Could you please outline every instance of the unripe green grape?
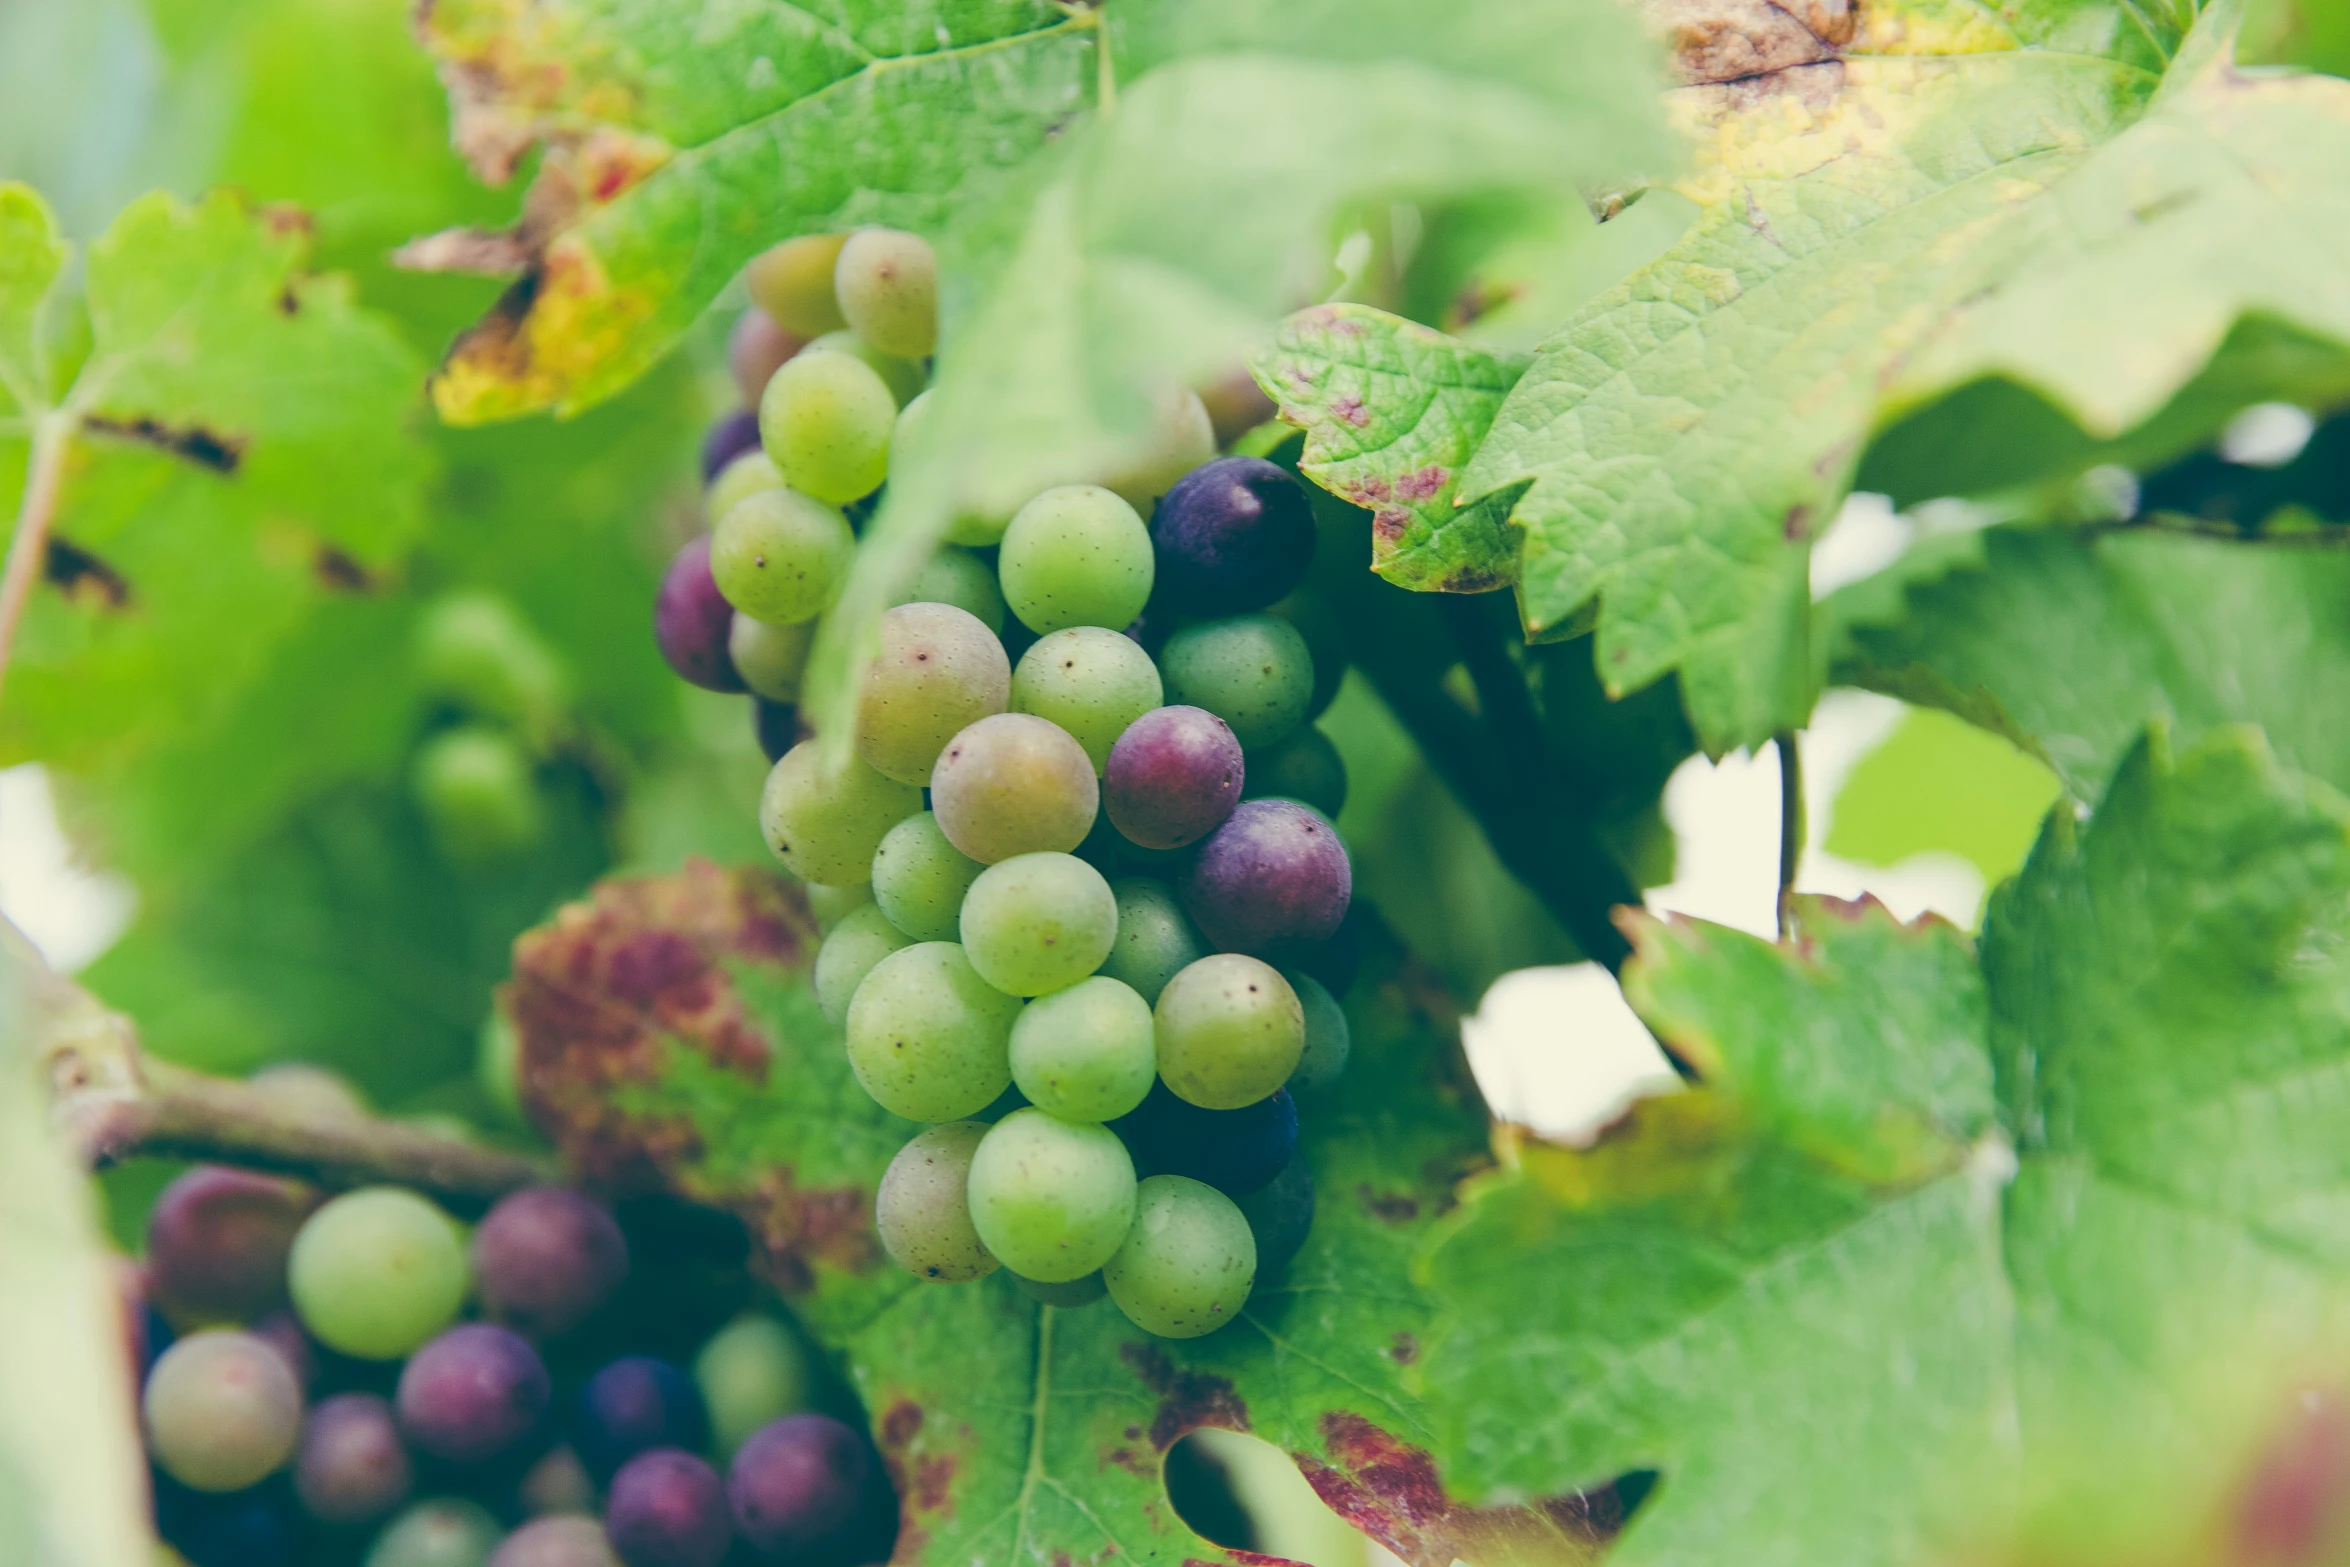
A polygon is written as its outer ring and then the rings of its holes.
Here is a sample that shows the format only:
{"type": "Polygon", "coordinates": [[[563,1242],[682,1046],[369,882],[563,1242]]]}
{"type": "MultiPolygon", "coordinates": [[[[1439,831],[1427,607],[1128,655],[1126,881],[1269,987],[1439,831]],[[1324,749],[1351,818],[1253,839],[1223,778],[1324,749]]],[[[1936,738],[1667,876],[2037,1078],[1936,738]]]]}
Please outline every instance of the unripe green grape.
{"type": "Polygon", "coordinates": [[[1067,484],[1035,496],[1014,515],[1003,537],[997,570],[1008,606],[1024,625],[1041,633],[1086,624],[1120,631],[1140,615],[1150,595],[1156,567],[1149,532],[1135,508],[1104,487],[1067,484]]]}
{"type": "Polygon", "coordinates": [[[894,925],[877,903],[868,902],[843,916],[819,946],[811,982],[821,1010],[836,1026],[846,1026],[851,1002],[867,974],[887,956],[912,944],[913,939],[894,925]]]}
{"type": "Polygon", "coordinates": [[[1064,1121],[1032,1107],[1016,1110],[987,1131],[968,1174],[971,1218],[989,1252],[1020,1276],[1046,1283],[1070,1282],[1096,1271],[1116,1252],[1134,1216],[1136,1183],[1131,1159],[1117,1135],[1101,1125],[1064,1121]]]}
{"type": "Polygon", "coordinates": [[[937,262],[931,246],[918,235],[896,229],[870,228],[853,232],[843,246],[835,266],[835,292],[840,307],[851,328],[883,352],[910,359],[926,358],[935,348],[937,333],[937,262]]]}
{"type": "Polygon", "coordinates": [[[881,1107],[906,1119],[933,1123],[965,1119],[988,1107],[1010,1084],[1007,1040],[1022,1003],[987,984],[974,969],[960,946],[950,942],[927,942],[889,954],[868,973],[853,997],[847,1019],[848,1056],[858,1081],[881,1107]]]}
{"type": "Polygon", "coordinates": [[[942,1283],[972,1282],[1000,1266],[982,1243],[969,1213],[968,1179],[972,1161],[989,1128],[985,1122],[965,1120],[930,1127],[909,1141],[892,1160],[878,1187],[875,1210],[876,1223],[885,1251],[901,1268],[919,1278],[942,1283]]]}
{"type": "Polygon", "coordinates": [[[713,1447],[720,1460],[728,1457],[755,1431],[772,1421],[811,1407],[813,1376],[808,1351],[791,1329],[765,1313],[753,1311],[741,1314],[711,1337],[696,1355],[693,1372],[710,1419],[713,1447]]]}
{"type": "Polygon", "coordinates": [[[432,695],[453,700],[475,714],[505,721],[540,736],[559,719],[566,700],[566,680],[559,659],[508,600],[499,595],[475,590],[459,590],[441,595],[418,621],[414,656],[420,684],[432,695]]]}
{"type": "Polygon", "coordinates": [[[1155,1005],[1170,980],[1190,964],[1210,954],[1210,947],[1182,907],[1173,889],[1163,882],[1140,877],[1121,879],[1111,884],[1118,910],[1118,936],[1099,972],[1131,987],[1145,1002],[1155,1005]]]}
{"type": "Polygon", "coordinates": [[[994,634],[1001,635],[1006,607],[994,571],[969,550],[949,545],[936,552],[894,603],[934,602],[952,605],[973,615],[994,634]]]}
{"type": "Polygon", "coordinates": [[[893,925],[913,940],[955,940],[963,898],[985,868],[953,847],[938,827],[934,813],[924,812],[898,824],[885,836],[874,857],[872,884],[875,902],[893,925]]]}
{"type": "Polygon", "coordinates": [[[1256,1242],[1245,1218],[1230,1198],[1204,1183],[1182,1176],[1159,1174],[1140,1184],[1133,1224],[1115,1254],[1104,1263],[1103,1274],[1111,1298],[1136,1326],[1165,1338],[1190,1338],[1207,1334],[1233,1320],[1246,1304],[1256,1274],[1256,1242]]]}
{"type": "Polygon", "coordinates": [[[142,1394],[142,1417],[148,1449],[163,1470],[194,1490],[232,1492],[254,1484],[283,1465],[293,1454],[302,1423],[303,1395],[293,1372],[279,1352],[253,1334],[207,1329],[179,1339],[155,1361],[142,1394]]]}
{"type": "Polygon", "coordinates": [[[886,776],[907,784],[927,785],[942,750],[962,731],[982,719],[1004,711],[1010,697],[1011,669],[1002,642],[974,616],[950,604],[923,602],[894,606],[881,616],[880,645],[861,681],[855,717],[855,741],[858,755],[886,776]]]}
{"type": "Polygon", "coordinates": [[[1161,675],[1144,649],[1121,633],[1092,625],[1057,630],[1041,638],[1024,654],[1011,679],[1011,710],[1044,717],[1067,731],[1086,752],[1097,776],[1103,773],[1111,747],[1135,719],[1162,704],[1161,675]]]}
{"type": "Polygon", "coordinates": [[[784,364],[762,395],[759,412],[762,444],[793,489],[836,506],[858,499],[878,488],[886,477],[889,441],[897,418],[897,401],[880,375],[857,355],[823,349],[818,343],[784,364]]]}
{"type": "Polygon", "coordinates": [[[1178,630],[1165,644],[1159,659],[1168,704],[1198,706],[1226,721],[1247,751],[1274,745],[1292,734],[1304,721],[1312,700],[1314,680],[1311,656],[1301,635],[1288,621],[1270,615],[1252,614],[1198,623],[1178,630]]]}
{"type": "Polygon", "coordinates": [[[1098,483],[1123,497],[1137,512],[1147,517],[1155,504],[1184,474],[1216,457],[1216,445],[1212,422],[1199,394],[1184,388],[1163,393],[1154,402],[1150,425],[1129,450],[1108,466],[1098,483]]]}
{"type": "Polygon", "coordinates": [[[1116,899],[1098,870],[1074,856],[1061,853],[1033,853],[1012,857],[987,868],[972,884],[962,904],[959,923],[963,945],[973,967],[992,986],[1013,995],[1036,996],[1066,988],[1096,971],[1116,940],[1116,899]]]}
{"type": "Polygon", "coordinates": [[[774,625],[736,611],[729,628],[728,651],[737,672],[751,692],[778,702],[796,702],[801,681],[819,622],[815,618],[788,625],[774,625]]]}
{"type": "Polygon", "coordinates": [[[1296,993],[1277,970],[1255,958],[1237,954],[1215,954],[1190,964],[1168,983],[1154,1007],[1159,1072],[1169,1089],[1182,1099],[1207,1109],[1230,1110],[1252,1104],[1279,1089],[1293,1074],[1304,1050],[1304,1014],[1296,993]]]}
{"type": "Polygon", "coordinates": [[[919,788],[888,779],[857,757],[848,758],[838,771],[826,771],[817,740],[799,743],[775,764],[766,781],[760,807],[761,830],[772,852],[800,880],[831,885],[852,885],[868,877],[873,853],[891,827],[922,808],[919,788]]]}
{"type": "Polygon", "coordinates": [[[758,490],[735,504],[720,522],[711,540],[711,573],[722,595],[738,612],[779,626],[811,620],[832,604],[855,551],[855,536],[840,511],[792,488],[758,490]]]}
{"type": "Polygon", "coordinates": [[[1309,720],[1318,718],[1328,709],[1341,689],[1349,662],[1348,647],[1343,623],[1325,598],[1309,589],[1301,589],[1271,606],[1266,612],[1287,620],[1298,629],[1309,650],[1315,672],[1314,690],[1308,713],[1309,720]]]}
{"type": "Polygon", "coordinates": [[[990,864],[1027,852],[1068,852],[1083,842],[1099,809],[1100,785],[1081,746],[1057,725],[1033,715],[1004,713],[980,720],[956,735],[941,754],[930,780],[932,808],[951,843],[974,859],[990,864]]]}
{"type": "Polygon", "coordinates": [[[1304,1041],[1300,1058],[1288,1084],[1295,1090],[1313,1090],[1328,1087],[1340,1078],[1351,1054],[1351,1030],[1342,1007],[1321,982],[1300,971],[1282,971],[1300,1001],[1304,1027],[1304,1041]]]}
{"type": "Polygon", "coordinates": [[[455,1320],[471,1281],[464,1244],[449,1217],[423,1198],[398,1187],[375,1186],[344,1193],[316,1209],[296,1236],[288,1260],[288,1284],[294,1308],[308,1331],[326,1346],[361,1359],[386,1360],[405,1357],[455,1320]]]}
{"type": "Polygon", "coordinates": [[[400,1514],[378,1534],[364,1561],[363,1567],[486,1567],[503,1534],[494,1517],[476,1501],[444,1497],[417,1502],[400,1514]]]}
{"type": "Polygon", "coordinates": [[[1156,1073],[1154,1023],[1150,1004],[1124,983],[1096,975],[1064,990],[1041,996],[1024,1009],[1011,1033],[1010,1060],[1015,1084],[1036,1107],[1066,1120],[1106,1122],[1131,1112],[1147,1097],[1156,1073]]]}
{"type": "Polygon", "coordinates": [[[830,932],[853,910],[871,903],[873,899],[869,883],[861,882],[853,884],[833,885],[815,883],[802,883],[812,915],[820,932],[830,932]]]}
{"type": "Polygon", "coordinates": [[[520,1096],[521,1042],[519,1031],[501,1006],[493,1006],[477,1037],[476,1078],[487,1099],[509,1120],[520,1124],[528,1119],[520,1096]]]}
{"type": "Polygon", "coordinates": [[[1076,1280],[1052,1283],[1011,1275],[1016,1286],[1022,1294],[1045,1305],[1061,1309],[1078,1309],[1105,1298],[1107,1291],[1100,1272],[1096,1271],[1076,1280]]]}
{"type": "Polygon", "coordinates": [[[486,862],[516,854],[540,840],[547,824],[529,760],[510,733],[478,725],[465,725],[437,733],[419,749],[411,773],[412,791],[437,846],[447,858],[462,863],[486,862]]]}
{"type": "Polygon", "coordinates": [[[852,330],[838,330],[823,335],[809,344],[809,350],[847,354],[861,361],[874,371],[889,389],[897,406],[902,410],[924,391],[927,375],[921,363],[882,352],[852,330]]]}
{"type": "MultiPolygon", "coordinates": [[[[907,464],[920,460],[931,437],[929,433],[938,403],[934,393],[924,390],[905,403],[892,438],[891,471],[894,479],[907,464]]],[[[949,546],[991,547],[999,543],[1010,518],[1010,511],[990,511],[959,502],[944,535],[949,546]]],[[[1000,591],[994,588],[991,571],[991,589],[1000,605],[1000,591]]],[[[1000,618],[995,627],[1001,629],[1000,618]]]]}
{"type": "Polygon", "coordinates": [[[776,245],[753,259],[745,269],[745,283],[754,302],[781,327],[803,338],[813,339],[845,326],[833,282],[838,258],[848,236],[841,234],[803,235],[776,245]]]}
{"type": "Polygon", "coordinates": [[[1294,799],[1335,820],[1346,799],[1347,778],[1343,760],[1333,742],[1318,728],[1307,723],[1281,742],[1247,755],[1243,799],[1282,798],[1294,799]]]}
{"type": "Polygon", "coordinates": [[[704,499],[705,525],[714,530],[733,506],[749,495],[765,490],[785,488],[785,480],[781,472],[762,450],[751,450],[743,453],[731,460],[706,489],[704,499]]]}

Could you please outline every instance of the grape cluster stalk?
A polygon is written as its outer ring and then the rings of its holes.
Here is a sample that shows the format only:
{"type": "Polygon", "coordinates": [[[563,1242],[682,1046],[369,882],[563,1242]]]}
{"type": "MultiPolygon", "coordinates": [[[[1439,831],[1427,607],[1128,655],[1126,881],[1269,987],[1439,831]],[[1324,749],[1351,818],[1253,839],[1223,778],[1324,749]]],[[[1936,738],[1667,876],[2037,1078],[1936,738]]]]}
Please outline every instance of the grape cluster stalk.
{"type": "Polygon", "coordinates": [[[796,707],[816,627],[840,594],[877,492],[929,436],[938,267],[918,235],[873,229],[790,241],[753,261],[729,359],[748,407],[716,423],[702,449],[708,533],[678,551],[654,606],[655,640],[679,677],[713,691],[747,692],[770,761],[759,825],[827,928],[812,982],[859,1083],[885,1110],[923,1124],[881,1179],[874,1215],[887,1254],[918,1279],[952,1285],[1004,1269],[1034,1298],[1068,1308],[1106,1297],[1141,1329],[1173,1339],[1215,1332],[1299,1249],[1313,1217],[1312,1180],[1297,1153],[1300,1108],[1342,1073],[1350,1042],[1338,998],[1351,978],[1351,862],[1332,822],[1344,800],[1344,764],[1313,722],[1334,698],[1347,661],[1331,612],[1304,588],[1318,536],[1308,496],[1290,472],[1255,455],[1224,453],[1198,394],[1165,396],[1143,443],[1002,513],[960,507],[945,543],[886,614],[853,707],[853,758],[833,768],[796,707]]]}

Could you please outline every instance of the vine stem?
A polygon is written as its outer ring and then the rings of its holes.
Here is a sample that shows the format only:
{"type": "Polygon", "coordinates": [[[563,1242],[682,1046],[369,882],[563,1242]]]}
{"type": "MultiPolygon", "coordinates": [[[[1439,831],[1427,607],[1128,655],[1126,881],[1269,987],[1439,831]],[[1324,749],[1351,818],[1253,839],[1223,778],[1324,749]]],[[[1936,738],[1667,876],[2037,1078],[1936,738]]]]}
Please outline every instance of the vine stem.
{"type": "Polygon", "coordinates": [[[1791,904],[1806,834],[1806,817],[1800,756],[1796,732],[1785,728],[1775,735],[1780,779],[1780,844],[1776,908],[1778,932],[1782,940],[1789,932],[1791,904]]]}
{"type": "Polygon", "coordinates": [[[33,424],[31,457],[25,487],[0,576],[0,681],[4,683],[14,636],[34,584],[45,568],[48,539],[62,486],[64,465],[76,417],[67,410],[54,410],[40,416],[33,424]]]}

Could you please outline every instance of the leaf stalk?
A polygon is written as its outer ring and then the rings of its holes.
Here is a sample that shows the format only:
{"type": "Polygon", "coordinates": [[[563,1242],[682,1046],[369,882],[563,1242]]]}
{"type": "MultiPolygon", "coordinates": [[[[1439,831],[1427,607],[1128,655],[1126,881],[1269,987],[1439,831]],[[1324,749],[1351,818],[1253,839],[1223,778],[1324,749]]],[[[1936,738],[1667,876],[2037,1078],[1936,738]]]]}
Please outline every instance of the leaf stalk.
{"type": "Polygon", "coordinates": [[[45,569],[49,537],[61,493],[65,461],[77,421],[72,411],[60,409],[44,413],[33,422],[31,455],[26,481],[4,563],[0,565],[0,683],[4,683],[16,631],[34,585],[45,569]]]}

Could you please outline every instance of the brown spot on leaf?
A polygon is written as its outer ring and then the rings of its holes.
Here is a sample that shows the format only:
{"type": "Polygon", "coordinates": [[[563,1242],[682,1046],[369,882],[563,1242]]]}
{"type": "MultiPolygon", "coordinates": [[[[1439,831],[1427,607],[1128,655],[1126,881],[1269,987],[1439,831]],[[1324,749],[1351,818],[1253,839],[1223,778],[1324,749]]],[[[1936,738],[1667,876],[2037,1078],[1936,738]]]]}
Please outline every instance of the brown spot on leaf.
{"type": "Polygon", "coordinates": [[[224,434],[199,425],[173,427],[147,416],[124,420],[92,415],[83,422],[90,433],[143,444],[224,475],[232,475],[237,471],[248,442],[244,437],[224,434]]]}
{"type": "Polygon", "coordinates": [[[1398,507],[1381,507],[1373,513],[1373,534],[1375,546],[1392,549],[1399,545],[1406,536],[1413,518],[1413,513],[1398,507]]]}
{"type": "Polygon", "coordinates": [[[1375,1191],[1368,1182],[1358,1183],[1357,1194],[1365,1209],[1383,1223],[1400,1224],[1413,1222],[1419,1217],[1421,1209],[1418,1199],[1401,1192],[1380,1193],[1375,1191]]]}
{"type": "Polygon", "coordinates": [[[354,557],[331,545],[321,545],[313,559],[313,572],[318,581],[330,590],[351,593],[366,593],[375,591],[384,584],[354,557]]]}
{"type": "Polygon", "coordinates": [[[1855,34],[1858,17],[1852,0],[1726,0],[1644,0],[1650,23],[1664,37],[1678,75],[1689,84],[1715,84],[1746,81],[1831,59],[1855,34]]]}
{"type": "Polygon", "coordinates": [[[883,1256],[869,1218],[873,1193],[862,1186],[804,1188],[797,1185],[790,1165],[767,1169],[749,1194],[735,1197],[730,1204],[749,1223],[760,1246],[760,1271],[787,1295],[804,1295],[816,1287],[814,1265],[820,1262],[849,1273],[869,1273],[880,1266],[883,1256]]]}
{"type": "Polygon", "coordinates": [[[911,1399],[901,1398],[889,1406],[879,1424],[880,1439],[885,1446],[902,1447],[913,1440],[922,1427],[925,1418],[922,1408],[911,1399]]]}
{"type": "Polygon", "coordinates": [[[1450,478],[1450,471],[1439,464],[1429,464],[1398,477],[1394,485],[1394,497],[1401,502],[1414,503],[1432,498],[1442,490],[1450,478]]]}
{"type": "Polygon", "coordinates": [[[1341,395],[1332,400],[1331,409],[1334,416],[1358,429],[1366,427],[1370,422],[1370,415],[1361,399],[1350,393],[1341,395]]]}
{"type": "Polygon", "coordinates": [[[1162,1401],[1150,1429],[1150,1441],[1161,1453],[1190,1431],[1208,1425],[1244,1432],[1251,1428],[1245,1406],[1228,1379],[1177,1367],[1163,1349],[1154,1344],[1121,1344],[1120,1355],[1162,1401]]]}
{"type": "Polygon", "coordinates": [[[133,599],[128,580],[100,557],[54,535],[49,539],[43,562],[45,579],[72,602],[113,610],[126,609],[133,599]]]}
{"type": "Polygon", "coordinates": [[[1355,1413],[1334,1410],[1319,1422],[1325,1456],[1298,1455],[1298,1464],[1325,1504],[1416,1567],[1449,1567],[1454,1560],[1587,1560],[1621,1527],[1622,1515],[1613,1487],[1543,1499],[1528,1507],[1467,1507],[1451,1499],[1430,1456],[1355,1413]]]}
{"type": "MultiPolygon", "coordinates": [[[[1103,1465],[1118,1467],[1144,1480],[1155,1478],[1158,1469],[1129,1445],[1117,1444],[1104,1453],[1103,1465]]],[[[1139,1428],[1133,1428],[1133,1435],[1139,1435],[1139,1428]]]]}
{"type": "Polygon", "coordinates": [[[1419,1346],[1416,1337],[1408,1331],[1399,1331],[1393,1337],[1388,1353],[1397,1364],[1407,1366],[1415,1363],[1419,1357],[1419,1346]]]}

